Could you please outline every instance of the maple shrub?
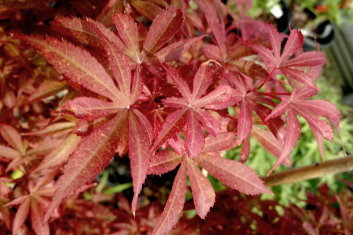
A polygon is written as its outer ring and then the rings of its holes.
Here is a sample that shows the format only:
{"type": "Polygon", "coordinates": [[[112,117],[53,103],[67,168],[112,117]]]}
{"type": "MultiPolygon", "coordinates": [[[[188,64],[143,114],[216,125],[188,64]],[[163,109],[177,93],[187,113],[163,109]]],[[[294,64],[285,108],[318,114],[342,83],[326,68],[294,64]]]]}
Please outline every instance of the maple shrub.
{"type": "Polygon", "coordinates": [[[215,202],[215,193],[207,177],[208,173],[230,188],[246,194],[271,193],[254,170],[244,164],[250,151],[250,136],[252,136],[277,158],[269,174],[280,164],[290,165],[290,155],[300,136],[300,126],[297,116],[301,116],[309,123],[323,157],[322,144],[324,139],[332,140],[333,132],[331,127],[322,117],[328,119],[339,132],[340,112],[328,101],[310,99],[319,91],[314,83],[326,61],[324,54],[318,51],[303,52],[303,34],[292,28],[288,36],[278,32],[274,26],[246,17],[247,5],[239,6],[236,13],[218,0],[195,0],[194,2],[184,1],[164,1],[158,8],[122,3],[121,8],[103,21],[101,16],[96,19],[71,17],[57,18],[50,22],[52,31],[48,36],[39,34],[17,34],[15,38],[22,40],[35,49],[61,74],[63,78],[44,80],[26,102],[33,103],[65,89],[67,93],[61,96],[52,118],[46,127],[35,129],[23,136],[13,127],[4,123],[0,127],[2,137],[8,143],[0,146],[0,154],[9,162],[6,171],[23,167],[31,180],[28,186],[28,193],[11,201],[8,206],[19,206],[12,228],[14,235],[24,223],[30,210],[33,230],[38,234],[48,234],[50,217],[58,217],[56,210],[63,200],[72,194],[82,192],[109,163],[115,154],[129,156],[134,194],[132,201],[132,213],[138,208],[138,198],[147,175],[152,174],[160,175],[178,168],[171,192],[152,234],[166,234],[176,224],[183,209],[189,179],[196,212],[203,219],[215,202]],[[44,151],[39,154],[29,147],[25,136],[43,136],[54,131],[63,130],[55,143],[51,140],[42,144],[52,147],[48,154],[44,151]],[[220,154],[236,146],[241,146],[240,162],[224,158],[220,154]],[[63,165],[62,175],[55,179],[63,165]]]}

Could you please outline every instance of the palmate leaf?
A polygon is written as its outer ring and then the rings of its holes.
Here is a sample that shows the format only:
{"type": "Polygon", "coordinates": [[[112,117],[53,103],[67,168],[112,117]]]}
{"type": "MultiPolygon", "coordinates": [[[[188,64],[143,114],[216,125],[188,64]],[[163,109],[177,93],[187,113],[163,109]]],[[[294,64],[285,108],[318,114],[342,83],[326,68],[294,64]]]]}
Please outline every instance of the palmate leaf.
{"type": "Polygon", "coordinates": [[[268,49],[261,45],[253,44],[249,44],[261,57],[264,61],[267,67],[270,71],[274,70],[280,72],[288,77],[288,79],[293,79],[307,86],[314,87],[313,78],[307,73],[305,73],[303,68],[308,67],[317,66],[321,66],[326,63],[326,60],[324,54],[320,52],[306,52],[299,54],[297,54],[295,58],[291,59],[291,58],[302,46],[304,42],[303,36],[301,32],[296,29],[292,29],[282,53],[281,52],[281,43],[284,38],[273,26],[267,24],[267,30],[269,34],[272,50],[268,49]]]}
{"type": "Polygon", "coordinates": [[[92,154],[87,159],[81,157],[88,152],[81,145],[77,148],[67,166],[61,179],[60,184],[50,208],[51,213],[64,197],[68,196],[75,189],[92,180],[109,161],[116,151],[124,152],[128,144],[135,194],[132,206],[134,212],[136,210],[137,198],[145,179],[151,153],[152,129],[148,120],[135,108],[130,108],[138,98],[142,90],[142,79],[138,65],[132,78],[131,74],[130,65],[127,58],[113,39],[121,40],[114,33],[100,24],[91,20],[85,20],[85,25],[99,36],[108,56],[112,73],[119,87],[116,87],[112,79],[97,60],[87,52],[65,41],[56,40],[52,42],[48,39],[37,38],[34,42],[30,37],[21,36],[37,48],[41,45],[47,48],[39,51],[48,59],[61,73],[72,73],[67,76],[69,81],[76,83],[100,95],[110,98],[110,102],[91,97],[79,97],[66,103],[63,108],[63,112],[69,113],[82,120],[94,120],[116,114],[115,121],[109,121],[112,130],[116,129],[120,131],[103,134],[96,130],[106,131],[107,126],[99,127],[86,137],[82,139],[81,143],[90,143],[91,139],[96,138],[95,143],[91,150],[92,154]],[[102,162],[92,169],[90,175],[85,175],[79,169],[76,173],[69,165],[78,164],[81,160],[82,171],[89,171],[91,163],[89,159],[102,162]],[[106,144],[110,146],[105,150],[100,149],[106,144]],[[114,140],[110,139],[109,135],[114,135],[114,140]],[[102,138],[93,136],[102,134],[102,138]]]}
{"type": "Polygon", "coordinates": [[[322,140],[323,138],[331,140],[333,135],[331,127],[323,120],[317,118],[320,116],[327,118],[335,127],[339,132],[340,130],[339,126],[340,114],[338,109],[332,104],[326,101],[320,100],[309,100],[310,97],[314,96],[317,92],[317,90],[311,87],[304,87],[299,89],[295,87],[290,97],[283,97],[281,102],[271,113],[267,118],[267,120],[281,116],[288,111],[286,122],[285,136],[282,151],[280,157],[270,171],[270,173],[286,158],[287,158],[295,146],[300,136],[300,125],[296,115],[299,114],[308,122],[317,140],[322,158],[324,158],[322,146],[322,140]]]}
{"type": "Polygon", "coordinates": [[[87,183],[91,182],[108,164],[113,156],[114,155],[119,135],[123,124],[126,119],[128,114],[125,109],[117,114],[114,118],[110,120],[99,128],[93,130],[87,137],[83,138],[75,151],[70,158],[64,170],[64,174],[60,178],[57,183],[59,187],[55,193],[52,201],[45,215],[45,221],[47,221],[53,212],[64,198],[78,190],[87,183]]]}
{"type": "Polygon", "coordinates": [[[211,71],[211,62],[207,61],[200,65],[193,81],[193,89],[191,93],[186,82],[175,73],[166,68],[167,71],[183,97],[169,97],[164,99],[163,103],[167,106],[179,109],[168,116],[160,131],[157,139],[154,144],[154,150],[179,131],[184,127],[185,123],[187,127],[185,146],[186,151],[189,157],[195,157],[200,153],[204,145],[204,136],[202,130],[203,126],[210,134],[215,135],[220,131],[220,122],[215,118],[204,110],[205,108],[217,110],[225,108],[235,103],[233,96],[235,90],[229,86],[225,85],[220,86],[208,94],[205,94],[212,82],[211,71]]]}
{"type": "Polygon", "coordinates": [[[17,130],[13,127],[5,124],[1,124],[0,122],[0,132],[2,136],[8,143],[11,146],[19,152],[23,154],[26,150],[21,137],[17,130]]]}

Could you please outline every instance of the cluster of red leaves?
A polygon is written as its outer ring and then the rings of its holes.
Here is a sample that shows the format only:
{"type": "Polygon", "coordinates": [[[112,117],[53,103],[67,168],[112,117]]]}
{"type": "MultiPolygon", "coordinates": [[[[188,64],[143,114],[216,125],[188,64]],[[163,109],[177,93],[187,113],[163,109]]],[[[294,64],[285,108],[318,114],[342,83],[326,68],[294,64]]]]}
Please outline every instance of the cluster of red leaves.
{"type": "MultiPolygon", "coordinates": [[[[64,91],[63,96],[56,97],[55,112],[49,112],[47,117],[34,117],[31,124],[26,118],[26,137],[21,137],[18,123],[12,123],[3,117],[0,127],[2,139],[0,152],[2,172],[21,171],[27,175],[24,188],[19,188],[19,196],[8,196],[11,178],[7,177],[3,180],[6,193],[2,201],[12,200],[7,207],[19,205],[12,226],[10,216],[5,219],[15,235],[30,215],[32,228],[37,234],[49,234],[48,224],[51,217],[57,217],[57,208],[66,197],[85,189],[108,164],[116,153],[122,156],[127,154],[129,158],[134,192],[132,203],[132,213],[137,210],[139,193],[148,174],[160,175],[179,167],[168,201],[154,229],[152,234],[166,234],[177,222],[184,206],[188,178],[190,182],[197,214],[204,219],[215,201],[215,193],[205,174],[210,174],[231,188],[247,194],[261,194],[269,191],[254,171],[242,163],[222,158],[220,152],[241,145],[241,160],[246,161],[250,147],[250,136],[254,137],[278,159],[271,171],[281,164],[290,164],[290,154],[300,137],[300,126],[296,115],[302,116],[309,123],[321,149],[323,139],[332,139],[332,129],[321,117],[327,118],[339,131],[339,111],[327,101],[309,99],[318,92],[314,82],[326,61],[322,52],[302,52],[303,36],[297,29],[292,29],[288,37],[279,33],[273,26],[244,17],[249,5],[242,5],[242,1],[234,1],[241,10],[236,13],[218,0],[175,1],[127,1],[111,0],[95,18],[59,17],[50,22],[49,36],[43,36],[40,32],[31,35],[17,34],[15,38],[25,41],[42,55],[63,77],[56,75],[15,82],[3,79],[4,87],[9,86],[11,90],[2,89],[1,105],[13,100],[20,103],[8,105],[7,117],[14,118],[16,108],[25,114],[25,107],[64,91]],[[64,165],[63,174],[56,181],[57,171],[64,165]],[[234,21],[228,28],[227,16],[231,16],[234,21]],[[233,33],[236,28],[241,34],[233,33]],[[19,99],[25,93],[24,99],[19,99]]],[[[4,209],[3,218],[8,214],[9,209],[4,209]]]]}

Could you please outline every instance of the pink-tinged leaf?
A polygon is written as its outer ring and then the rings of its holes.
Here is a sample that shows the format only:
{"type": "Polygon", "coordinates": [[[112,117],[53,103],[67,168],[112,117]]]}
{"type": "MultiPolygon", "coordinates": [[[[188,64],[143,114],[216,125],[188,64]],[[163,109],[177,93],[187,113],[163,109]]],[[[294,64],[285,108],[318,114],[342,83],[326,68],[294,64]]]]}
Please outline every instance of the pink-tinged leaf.
{"type": "Polygon", "coordinates": [[[281,47],[281,43],[283,39],[283,38],[281,35],[274,26],[270,25],[266,25],[268,30],[269,36],[271,42],[272,50],[274,58],[275,64],[278,66],[280,64],[281,60],[280,55],[281,47]]]}
{"type": "MultiPolygon", "coordinates": [[[[304,43],[304,38],[301,32],[300,32],[296,29],[292,29],[290,32],[290,34],[287,41],[282,53],[281,58],[282,62],[290,58],[289,57],[297,52],[297,50],[301,49],[304,43]]],[[[278,44],[280,48],[281,45],[282,44],[278,44]]]]}
{"type": "Polygon", "coordinates": [[[123,12],[124,8],[124,2],[120,0],[109,0],[107,3],[96,18],[97,21],[100,22],[106,26],[108,26],[112,24],[112,17],[113,13],[115,13],[119,12],[119,13],[123,12]]]}
{"type": "Polygon", "coordinates": [[[128,54],[134,55],[135,61],[138,63],[142,62],[141,61],[140,55],[139,40],[139,36],[138,29],[137,25],[132,17],[128,15],[120,13],[115,13],[113,16],[113,21],[117,29],[119,35],[122,40],[125,44],[127,48],[127,49],[130,53],[128,54]]]}
{"type": "Polygon", "coordinates": [[[187,186],[186,188],[186,180],[187,174],[186,167],[186,163],[183,161],[174,180],[172,189],[165,206],[163,212],[159,218],[157,224],[153,230],[152,235],[165,235],[175,226],[178,221],[180,215],[184,206],[187,186]]]}
{"type": "Polygon", "coordinates": [[[140,66],[138,65],[137,64],[133,77],[131,87],[131,91],[129,97],[130,104],[134,104],[141,94],[142,93],[143,85],[142,79],[140,66]]]}
{"type": "Polygon", "coordinates": [[[240,59],[241,60],[234,60],[230,62],[231,64],[231,68],[236,70],[242,73],[251,77],[259,79],[263,79],[267,77],[267,73],[265,69],[261,66],[257,64],[257,63],[253,61],[240,59]]]}
{"type": "Polygon", "coordinates": [[[283,162],[289,160],[285,160],[285,158],[290,158],[290,154],[296,145],[300,136],[300,131],[301,131],[299,122],[296,116],[292,110],[289,110],[288,115],[286,122],[285,135],[282,149],[281,154],[280,156],[272,167],[267,175],[271,174],[273,170],[275,170],[279,164],[283,162]]]}
{"type": "Polygon", "coordinates": [[[146,132],[148,138],[149,144],[152,144],[153,138],[153,132],[152,127],[149,121],[144,114],[139,111],[136,109],[134,109],[133,113],[135,114],[138,121],[141,126],[146,132]]]}
{"type": "Polygon", "coordinates": [[[238,119],[237,129],[237,133],[238,141],[240,141],[246,138],[249,134],[252,128],[252,113],[250,108],[244,99],[241,103],[240,106],[240,111],[238,119]]]}
{"type": "Polygon", "coordinates": [[[283,63],[282,66],[291,67],[305,67],[321,65],[322,65],[328,62],[327,61],[324,54],[321,52],[314,51],[310,52],[305,52],[299,55],[294,58],[283,63]]]}
{"type": "Polygon", "coordinates": [[[186,50],[187,50],[195,43],[203,38],[205,36],[198,36],[200,37],[191,38],[183,40],[178,41],[167,46],[163,48],[154,54],[155,57],[162,63],[179,59],[183,54],[186,50]]]}
{"type": "Polygon", "coordinates": [[[293,89],[291,96],[294,97],[293,101],[297,100],[301,100],[302,102],[305,98],[309,98],[314,96],[318,93],[318,89],[315,87],[302,87],[304,88],[296,89],[298,88],[293,89]]]}
{"type": "Polygon", "coordinates": [[[185,141],[182,140],[180,136],[181,135],[174,135],[173,137],[168,140],[168,144],[173,148],[173,150],[181,156],[182,155],[185,153],[185,141]]]}
{"type": "Polygon", "coordinates": [[[247,137],[243,139],[243,142],[241,147],[240,158],[240,162],[245,163],[247,160],[249,156],[250,150],[250,138],[248,135],[247,137]]]}
{"type": "Polygon", "coordinates": [[[99,99],[88,97],[79,97],[74,99],[67,102],[64,106],[61,112],[73,114],[76,118],[86,120],[95,120],[102,117],[118,112],[119,108],[123,108],[117,104],[110,102],[103,101],[99,99]]]}
{"type": "Polygon", "coordinates": [[[270,114],[273,111],[265,105],[257,103],[259,104],[253,105],[252,104],[252,108],[260,118],[263,122],[276,137],[277,137],[279,132],[281,128],[284,124],[283,120],[279,117],[270,119],[271,120],[266,121],[266,119],[270,114]]]}
{"type": "MultiPolygon", "coordinates": [[[[279,158],[281,154],[282,148],[282,143],[269,131],[264,130],[255,125],[254,125],[252,129],[251,134],[264,148],[276,157],[279,158]]],[[[281,162],[289,167],[290,163],[289,158],[285,158],[283,162],[281,162]]]]}
{"type": "Polygon", "coordinates": [[[44,80],[42,84],[32,93],[28,99],[29,104],[30,103],[33,103],[48,97],[54,95],[63,90],[67,88],[67,86],[66,82],[58,81],[56,81],[44,80]]]}
{"type": "Polygon", "coordinates": [[[36,201],[40,199],[35,199],[37,200],[31,200],[30,211],[31,209],[31,221],[32,227],[36,234],[39,235],[48,235],[50,234],[49,225],[48,223],[43,223],[44,212],[41,207],[43,207],[36,201]]]}
{"type": "Polygon", "coordinates": [[[210,152],[216,152],[224,150],[229,149],[234,146],[235,142],[235,133],[231,132],[222,132],[214,136],[210,135],[206,138],[204,147],[202,151],[203,152],[205,153],[210,152]]]}
{"type": "Polygon", "coordinates": [[[151,141],[150,137],[151,127],[146,128],[145,123],[141,125],[138,119],[133,111],[129,113],[129,130],[128,128],[129,136],[129,153],[131,173],[133,181],[134,196],[132,203],[132,210],[133,214],[136,211],[138,196],[141,190],[146,177],[149,163],[151,156],[151,151],[150,147],[151,141]]]}
{"type": "Polygon", "coordinates": [[[206,45],[202,48],[203,53],[210,59],[220,62],[224,62],[222,61],[224,60],[220,49],[218,46],[210,44],[206,45]]]}
{"type": "Polygon", "coordinates": [[[315,115],[322,116],[328,119],[335,127],[339,132],[340,128],[339,126],[340,118],[340,111],[331,103],[327,101],[321,100],[304,100],[299,103],[297,108],[300,109],[305,109],[315,114],[315,115]]]}
{"type": "Polygon", "coordinates": [[[261,57],[267,65],[269,64],[271,65],[269,69],[277,67],[277,63],[280,63],[275,59],[273,54],[271,50],[261,45],[257,44],[251,44],[251,48],[255,50],[261,57]]]}
{"type": "Polygon", "coordinates": [[[208,172],[227,186],[240,192],[251,195],[265,193],[271,193],[265,186],[262,181],[254,170],[243,164],[232,160],[208,154],[205,154],[196,159],[202,167],[206,169],[208,172]]]}
{"type": "Polygon", "coordinates": [[[196,109],[193,111],[197,112],[197,116],[198,120],[202,123],[202,125],[207,131],[209,133],[214,136],[215,136],[220,132],[221,128],[221,126],[220,121],[219,121],[206,111],[200,109],[196,109]]]}
{"type": "Polygon", "coordinates": [[[268,117],[267,115],[266,121],[268,121],[270,119],[278,117],[282,115],[286,112],[289,107],[289,102],[285,100],[283,101],[279,104],[278,104],[274,110],[273,109],[271,113],[268,117]]]}
{"type": "Polygon", "coordinates": [[[285,68],[281,68],[281,72],[288,78],[290,79],[294,79],[300,82],[309,87],[315,87],[313,80],[308,74],[302,71],[302,69],[295,69],[284,67],[285,68]]]}
{"type": "Polygon", "coordinates": [[[71,130],[74,126],[75,128],[75,123],[70,121],[71,122],[60,122],[51,124],[37,131],[35,131],[24,133],[21,135],[32,136],[46,136],[51,135],[55,133],[62,132],[69,130],[71,130]]]}
{"type": "Polygon", "coordinates": [[[170,138],[177,133],[184,127],[187,122],[189,115],[189,110],[188,108],[184,108],[176,111],[170,114],[169,114],[160,130],[159,134],[158,132],[158,137],[153,146],[152,150],[154,151],[161,145],[170,138]]]}
{"type": "Polygon", "coordinates": [[[186,158],[187,166],[187,170],[190,180],[193,197],[195,208],[200,218],[204,219],[212,206],[214,205],[215,200],[215,196],[216,196],[212,186],[208,179],[205,177],[197,166],[193,161],[186,158]]]}
{"type": "Polygon", "coordinates": [[[180,155],[175,152],[171,151],[163,151],[161,152],[157,152],[153,157],[152,155],[151,159],[147,173],[148,174],[161,175],[170,171],[174,170],[180,163],[182,159],[180,155]]]}
{"type": "Polygon", "coordinates": [[[189,158],[197,157],[203,148],[205,143],[205,138],[204,138],[200,123],[195,112],[191,111],[189,117],[188,124],[187,122],[187,127],[185,143],[185,150],[189,158]]]}
{"type": "Polygon", "coordinates": [[[180,77],[176,72],[172,70],[167,68],[168,67],[164,67],[168,74],[172,80],[174,84],[183,97],[187,98],[191,96],[191,92],[189,87],[185,80],[180,77]]]}
{"type": "Polygon", "coordinates": [[[26,199],[20,206],[17,210],[16,216],[15,217],[13,221],[12,230],[13,234],[17,234],[18,231],[24,223],[29,213],[30,205],[30,199],[27,197],[26,199]]]}
{"type": "Polygon", "coordinates": [[[210,85],[212,84],[213,80],[211,74],[212,76],[210,69],[210,62],[203,62],[199,67],[194,78],[193,83],[193,89],[191,98],[191,102],[192,102],[196,99],[200,98],[203,94],[204,95],[210,85]]]}
{"type": "Polygon", "coordinates": [[[58,188],[55,193],[51,203],[46,213],[44,221],[48,221],[49,218],[64,198],[76,192],[86,184],[91,182],[109,163],[115,152],[121,131],[122,127],[126,125],[127,115],[127,111],[123,110],[112,119],[98,128],[93,130],[89,135],[82,139],[82,140],[66,165],[64,172],[57,182],[58,188]]]}
{"type": "Polygon", "coordinates": [[[127,58],[123,52],[126,52],[126,49],[122,49],[117,42],[120,40],[114,33],[100,23],[91,20],[87,20],[87,23],[91,29],[99,35],[103,44],[104,44],[104,48],[108,56],[109,60],[109,64],[113,74],[114,78],[118,84],[120,91],[124,93],[127,98],[130,95],[131,77],[131,72],[129,67],[129,63],[127,58]]]}
{"type": "Polygon", "coordinates": [[[129,0],[129,2],[136,11],[150,20],[152,20],[156,18],[162,11],[162,8],[161,8],[157,5],[149,1],[133,0],[129,0]]]}
{"type": "Polygon", "coordinates": [[[208,24],[211,29],[214,36],[215,37],[219,47],[220,47],[221,53],[223,57],[227,55],[226,44],[226,33],[225,28],[223,22],[221,22],[219,18],[218,18],[216,6],[209,0],[196,0],[196,2],[199,7],[205,16],[206,19],[208,24]]]}
{"type": "Polygon", "coordinates": [[[333,134],[331,127],[324,121],[313,115],[312,113],[303,111],[299,109],[295,109],[309,124],[312,130],[318,134],[324,137],[325,139],[332,140],[333,134]]]}
{"type": "Polygon", "coordinates": [[[163,104],[168,107],[175,108],[180,108],[187,107],[188,105],[188,104],[184,99],[175,97],[168,97],[164,99],[163,100],[163,104]]]}
{"type": "Polygon", "coordinates": [[[196,100],[193,104],[199,107],[204,107],[208,109],[212,109],[216,110],[223,109],[229,107],[233,105],[238,101],[235,97],[237,91],[227,85],[220,85],[215,89],[211,92],[201,98],[196,100]]]}
{"type": "Polygon", "coordinates": [[[5,124],[1,124],[0,122],[0,132],[2,136],[7,142],[8,144],[17,150],[21,153],[24,154],[26,150],[21,137],[17,130],[11,126],[5,124]]]}
{"type": "Polygon", "coordinates": [[[3,158],[10,159],[8,160],[19,158],[21,157],[21,154],[16,150],[12,148],[2,145],[0,145],[0,159],[3,158]]]}
{"type": "Polygon", "coordinates": [[[184,20],[183,14],[181,10],[174,7],[170,7],[160,13],[153,21],[150,27],[148,32],[144,43],[143,48],[148,54],[152,54],[157,51],[171,39],[180,29],[183,24],[184,20]]]}
{"type": "Polygon", "coordinates": [[[57,70],[68,78],[72,82],[82,86],[98,94],[106,97],[116,101],[116,95],[118,91],[115,86],[113,81],[100,63],[86,51],[64,40],[60,40],[52,37],[43,38],[32,36],[21,36],[20,38],[26,41],[41,53],[57,70]]]}
{"type": "Polygon", "coordinates": [[[70,155],[73,153],[81,139],[82,138],[74,134],[70,134],[65,140],[54,149],[51,153],[47,155],[41,163],[35,170],[36,171],[53,168],[54,167],[59,166],[67,161],[70,155]]]}
{"type": "Polygon", "coordinates": [[[88,27],[82,19],[74,17],[66,17],[62,18],[58,18],[54,20],[49,24],[51,24],[51,28],[63,35],[72,39],[80,43],[93,46],[99,48],[101,48],[100,38],[88,27]]]}

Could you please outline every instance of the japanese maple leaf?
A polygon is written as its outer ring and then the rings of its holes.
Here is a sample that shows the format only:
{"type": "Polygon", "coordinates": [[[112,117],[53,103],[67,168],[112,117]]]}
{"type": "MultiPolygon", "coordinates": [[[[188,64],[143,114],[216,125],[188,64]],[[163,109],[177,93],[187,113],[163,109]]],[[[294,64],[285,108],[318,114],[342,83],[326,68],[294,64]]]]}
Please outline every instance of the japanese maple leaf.
{"type": "Polygon", "coordinates": [[[271,119],[283,115],[287,110],[288,112],[286,120],[285,134],[283,142],[282,151],[280,156],[270,171],[269,175],[284,159],[289,157],[299,138],[300,134],[300,125],[296,116],[300,115],[308,122],[315,137],[316,137],[321,155],[323,158],[323,150],[322,143],[323,139],[331,140],[333,136],[331,127],[323,120],[319,118],[320,116],[328,119],[339,132],[340,111],[332,104],[323,100],[309,100],[308,98],[313,96],[317,93],[316,89],[309,87],[305,87],[303,88],[294,88],[294,89],[290,97],[283,97],[281,102],[271,113],[266,119],[271,119]]]}
{"type": "Polygon", "coordinates": [[[220,85],[211,92],[206,94],[207,90],[212,83],[211,66],[215,65],[209,61],[201,64],[196,73],[193,82],[193,89],[191,93],[189,87],[185,81],[173,72],[168,70],[175,85],[183,97],[168,97],[163,100],[163,104],[169,107],[176,108],[178,109],[169,115],[162,126],[157,139],[154,144],[153,149],[155,149],[165,142],[168,139],[178,132],[186,125],[186,134],[185,147],[186,151],[190,157],[194,157],[198,155],[204,146],[204,135],[202,129],[203,126],[207,131],[209,133],[215,136],[220,130],[220,122],[204,109],[212,109],[216,110],[226,108],[230,106],[235,102],[233,97],[234,89],[227,85],[220,85]]]}
{"type": "Polygon", "coordinates": [[[52,139],[48,140],[43,140],[43,142],[35,146],[35,148],[31,148],[26,140],[24,140],[15,128],[6,124],[0,124],[0,133],[5,140],[7,141],[8,145],[4,145],[0,144],[0,161],[11,162],[7,166],[6,171],[14,170],[21,165],[26,165],[37,158],[39,154],[40,155],[45,155],[52,151],[58,142],[52,139]]]}
{"type": "Polygon", "coordinates": [[[275,103],[270,99],[261,95],[261,93],[255,90],[253,85],[251,83],[251,79],[248,78],[238,73],[228,72],[225,76],[237,92],[233,95],[237,105],[235,108],[239,111],[236,117],[236,126],[237,140],[238,144],[242,143],[242,149],[240,157],[241,161],[245,162],[249,154],[250,147],[250,143],[249,139],[250,135],[253,125],[253,110],[255,114],[256,112],[255,118],[260,118],[264,125],[268,127],[275,136],[277,136],[279,130],[283,123],[279,118],[275,118],[270,120],[266,120],[267,116],[271,113],[271,109],[266,106],[266,105],[274,107],[275,103]]]}
{"type": "Polygon", "coordinates": [[[6,205],[9,206],[20,205],[17,210],[17,212],[13,222],[12,229],[13,234],[17,234],[22,225],[25,223],[26,219],[30,214],[31,218],[31,223],[32,227],[36,234],[41,235],[50,235],[49,225],[47,222],[43,222],[44,216],[50,202],[50,198],[52,197],[56,187],[52,185],[53,179],[57,174],[57,171],[53,171],[39,179],[37,183],[34,186],[34,182],[30,181],[28,189],[29,189],[29,194],[18,197],[6,205]]]}
{"type": "Polygon", "coordinates": [[[67,77],[69,83],[83,87],[103,98],[89,97],[79,97],[67,102],[62,112],[73,114],[76,118],[83,120],[95,120],[101,118],[106,118],[102,125],[96,128],[88,135],[84,137],[70,158],[65,168],[64,173],[57,182],[59,186],[46,215],[46,220],[63,199],[94,179],[110,161],[117,149],[128,145],[135,194],[132,205],[133,211],[136,210],[138,196],[145,178],[151,152],[150,147],[152,140],[152,130],[148,120],[134,105],[137,101],[142,89],[142,80],[138,65],[132,75],[127,57],[121,51],[115,42],[111,41],[109,30],[97,26],[94,22],[90,21],[91,28],[100,38],[102,44],[107,53],[113,78],[108,73],[100,63],[88,52],[64,40],[49,37],[45,38],[21,36],[37,50],[61,73],[67,77]]]}
{"type": "Polygon", "coordinates": [[[204,147],[199,155],[191,159],[185,150],[183,140],[176,138],[170,139],[169,143],[175,151],[162,151],[155,154],[151,160],[148,171],[149,174],[163,174],[172,170],[180,165],[177,175],[174,180],[173,186],[164,210],[156,226],[153,231],[153,234],[166,234],[177,222],[184,206],[186,191],[186,177],[189,175],[195,208],[197,213],[201,218],[205,218],[208,212],[215,202],[215,194],[211,184],[198,167],[199,165],[230,188],[234,189],[247,194],[256,194],[270,192],[263,184],[261,180],[253,170],[239,162],[223,158],[218,156],[217,152],[227,149],[234,145],[234,133],[226,132],[220,132],[217,137],[211,136],[207,137],[204,147]]]}
{"type": "Polygon", "coordinates": [[[293,84],[290,79],[293,79],[305,85],[309,86],[314,87],[313,79],[309,74],[304,71],[304,68],[309,67],[321,66],[327,62],[323,53],[315,51],[310,52],[296,53],[302,48],[304,41],[303,36],[301,32],[296,29],[292,29],[289,36],[284,48],[281,53],[281,43],[284,38],[273,26],[267,24],[267,28],[269,35],[272,49],[265,48],[264,46],[255,44],[249,44],[260,56],[262,58],[271,74],[275,74],[279,72],[283,74],[288,78],[290,83],[293,84]],[[294,54],[296,57],[292,58],[294,54]]]}
{"type": "Polygon", "coordinates": [[[255,54],[254,50],[253,50],[248,46],[246,44],[250,43],[257,43],[261,45],[265,45],[268,40],[264,40],[264,37],[258,37],[262,40],[252,39],[248,40],[245,44],[241,42],[236,44],[237,45],[231,48],[226,45],[226,34],[225,25],[222,19],[219,15],[218,8],[229,9],[219,2],[214,0],[213,4],[210,0],[197,0],[196,2],[204,14],[211,30],[216,40],[217,45],[210,44],[203,46],[203,51],[208,58],[216,61],[221,62],[225,69],[227,69],[239,72],[255,78],[262,78],[267,76],[266,70],[264,68],[253,61],[244,58],[250,55],[255,54]]]}
{"type": "Polygon", "coordinates": [[[202,36],[182,40],[166,45],[181,28],[184,22],[184,15],[181,10],[171,6],[164,10],[154,18],[152,24],[149,28],[141,49],[140,44],[140,38],[138,26],[134,19],[130,15],[116,12],[112,16],[112,20],[117,30],[117,34],[113,32],[102,24],[96,21],[76,18],[60,18],[53,21],[52,24],[53,29],[79,42],[98,48],[102,48],[100,41],[100,36],[96,32],[96,28],[105,33],[115,45],[122,52],[133,62],[139,64],[147,62],[152,59],[156,59],[162,62],[170,61],[179,58],[182,53],[190,47],[194,43],[204,37],[202,36]]]}

